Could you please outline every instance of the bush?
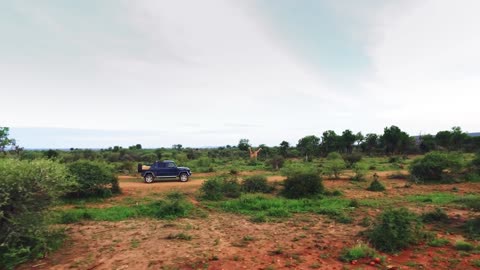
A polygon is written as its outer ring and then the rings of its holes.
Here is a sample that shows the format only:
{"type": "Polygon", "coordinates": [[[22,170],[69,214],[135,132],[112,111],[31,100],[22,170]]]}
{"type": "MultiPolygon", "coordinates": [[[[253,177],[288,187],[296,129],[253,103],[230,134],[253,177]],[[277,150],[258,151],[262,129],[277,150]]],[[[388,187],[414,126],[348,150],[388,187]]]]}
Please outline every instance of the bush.
{"type": "Polygon", "coordinates": [[[346,163],[348,168],[353,168],[353,166],[357,163],[363,158],[362,154],[358,153],[353,153],[351,154],[347,154],[343,155],[343,159],[346,163]]]}
{"type": "Polygon", "coordinates": [[[466,233],[470,238],[475,239],[480,239],[480,217],[477,217],[466,222],[464,226],[464,229],[466,233]]]}
{"type": "Polygon", "coordinates": [[[334,152],[329,154],[324,162],[323,161],[322,168],[322,173],[327,176],[332,177],[332,175],[335,179],[339,179],[341,171],[345,169],[346,169],[346,165],[345,161],[341,158],[340,154],[334,152]]]}
{"type": "Polygon", "coordinates": [[[268,165],[274,170],[278,170],[282,168],[285,162],[285,160],[283,156],[277,155],[267,161],[268,165]]]}
{"type": "Polygon", "coordinates": [[[379,192],[384,191],[386,190],[385,186],[377,179],[379,178],[377,174],[374,174],[374,179],[371,183],[369,187],[366,189],[369,191],[379,192]]]}
{"type": "Polygon", "coordinates": [[[457,241],[455,244],[455,248],[456,250],[467,251],[471,251],[476,247],[470,243],[463,241],[457,241]]]}
{"type": "Polygon", "coordinates": [[[82,160],[69,164],[68,168],[70,172],[76,179],[78,183],[76,190],[68,194],[67,197],[108,197],[115,193],[119,193],[120,190],[117,177],[115,176],[111,167],[106,164],[93,161],[82,160]]]}
{"type": "Polygon", "coordinates": [[[200,190],[202,194],[202,198],[206,200],[210,200],[214,201],[223,199],[225,197],[234,198],[238,198],[241,194],[241,187],[236,177],[232,175],[223,175],[221,176],[217,176],[209,179],[204,182],[201,187],[200,190]]]}
{"type": "Polygon", "coordinates": [[[425,238],[425,234],[423,231],[423,226],[419,218],[415,214],[410,212],[405,208],[401,208],[399,209],[393,209],[385,210],[378,218],[373,229],[367,232],[367,235],[370,242],[376,249],[387,252],[396,252],[409,246],[418,243],[425,238]]]}
{"type": "Polygon", "coordinates": [[[20,160],[1,159],[0,165],[0,265],[10,270],[16,265],[31,259],[40,257],[54,248],[58,248],[63,238],[61,232],[47,230],[46,210],[62,195],[75,185],[75,181],[68,176],[68,171],[65,166],[56,162],[49,160],[19,161],[20,160]]]}
{"type": "Polygon", "coordinates": [[[456,154],[451,154],[439,152],[430,152],[423,157],[415,160],[412,164],[410,170],[412,176],[416,179],[423,181],[442,181],[448,180],[449,176],[453,175],[461,170],[462,166],[462,161],[460,156],[456,154]]]}
{"type": "Polygon", "coordinates": [[[269,193],[273,191],[272,187],[268,184],[267,179],[265,176],[255,175],[257,176],[251,176],[244,179],[242,183],[242,189],[244,192],[253,193],[269,193]]]}
{"type": "Polygon", "coordinates": [[[471,163],[471,167],[473,168],[476,173],[480,174],[480,152],[478,152],[475,157],[472,161],[471,163]]]}
{"type": "Polygon", "coordinates": [[[436,222],[443,222],[448,221],[448,216],[444,210],[440,208],[435,208],[435,210],[426,213],[422,215],[422,220],[427,223],[436,222]]]}
{"type": "Polygon", "coordinates": [[[442,247],[447,245],[450,244],[449,240],[440,238],[435,238],[437,239],[434,239],[429,242],[428,243],[429,246],[436,247],[442,247]]]}
{"type": "Polygon", "coordinates": [[[325,190],[321,178],[315,173],[298,173],[293,175],[288,176],[284,182],[284,186],[283,195],[288,198],[299,198],[313,196],[321,193],[325,190]]]}
{"type": "Polygon", "coordinates": [[[354,176],[352,177],[351,178],[352,181],[365,181],[365,179],[366,171],[367,171],[365,167],[358,164],[354,164],[356,165],[353,167],[354,176]]]}
{"type": "Polygon", "coordinates": [[[372,259],[378,257],[380,257],[379,256],[375,250],[371,248],[367,245],[362,243],[360,243],[351,248],[345,248],[341,251],[340,260],[341,260],[345,262],[351,262],[355,260],[366,258],[372,259]]]}

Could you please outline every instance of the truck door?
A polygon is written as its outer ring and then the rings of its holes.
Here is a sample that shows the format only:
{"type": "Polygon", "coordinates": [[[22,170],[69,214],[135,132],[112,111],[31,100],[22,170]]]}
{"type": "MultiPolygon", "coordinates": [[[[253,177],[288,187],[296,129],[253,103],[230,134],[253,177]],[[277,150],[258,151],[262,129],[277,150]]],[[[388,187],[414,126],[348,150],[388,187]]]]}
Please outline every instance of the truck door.
{"type": "Polygon", "coordinates": [[[168,168],[166,167],[166,163],[162,162],[158,162],[157,165],[156,172],[156,176],[159,177],[163,177],[167,176],[167,170],[168,168]]]}
{"type": "Polygon", "coordinates": [[[165,163],[166,167],[167,167],[166,170],[166,174],[167,172],[166,176],[175,177],[176,177],[178,173],[177,174],[177,169],[176,164],[172,162],[167,162],[169,163],[165,163]]]}

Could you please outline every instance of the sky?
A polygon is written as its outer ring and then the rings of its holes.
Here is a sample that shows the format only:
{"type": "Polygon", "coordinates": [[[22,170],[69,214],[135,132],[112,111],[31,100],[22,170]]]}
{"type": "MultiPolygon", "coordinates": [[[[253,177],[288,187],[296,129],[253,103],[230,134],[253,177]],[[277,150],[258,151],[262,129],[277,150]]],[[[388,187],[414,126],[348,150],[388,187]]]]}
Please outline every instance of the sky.
{"type": "Polygon", "coordinates": [[[235,145],[242,138],[248,138],[253,145],[277,145],[284,140],[294,144],[304,135],[320,135],[325,130],[381,133],[386,126],[397,125],[411,135],[431,133],[457,126],[468,132],[480,131],[480,105],[480,33],[479,0],[363,0],[201,0],[92,0],[74,1],[52,0],[0,0],[0,126],[11,127],[11,134],[21,146],[29,148],[103,148],[115,145],[129,146],[139,143],[146,147],[169,147],[175,143],[193,147],[235,145]]]}

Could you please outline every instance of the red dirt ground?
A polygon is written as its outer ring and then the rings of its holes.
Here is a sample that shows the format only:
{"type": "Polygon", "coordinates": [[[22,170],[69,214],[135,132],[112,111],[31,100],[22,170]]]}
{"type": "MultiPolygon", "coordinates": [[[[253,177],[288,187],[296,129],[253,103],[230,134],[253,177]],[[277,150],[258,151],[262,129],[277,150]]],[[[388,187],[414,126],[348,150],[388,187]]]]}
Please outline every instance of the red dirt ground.
{"type": "MultiPolygon", "coordinates": [[[[312,214],[298,215],[279,223],[270,223],[258,224],[250,222],[246,216],[209,211],[208,218],[188,218],[170,221],[139,219],[116,222],[84,222],[66,226],[70,238],[62,249],[43,259],[20,266],[19,269],[221,269],[389,269],[428,269],[479,269],[472,266],[472,260],[480,260],[480,254],[469,254],[458,252],[451,246],[437,248],[421,245],[394,255],[388,255],[384,265],[369,266],[369,261],[361,261],[356,266],[341,262],[338,258],[341,248],[352,246],[363,238],[358,234],[366,229],[356,224],[365,216],[375,216],[380,210],[368,209],[355,211],[354,224],[343,224],[337,223],[326,217],[312,214]],[[192,236],[191,240],[168,239],[168,235],[172,235],[182,233],[192,236]]],[[[480,184],[468,183],[449,185],[416,185],[405,189],[406,180],[386,179],[388,172],[378,173],[387,187],[387,192],[369,192],[364,189],[369,183],[355,183],[344,179],[323,181],[328,190],[341,190],[346,198],[366,198],[399,197],[414,194],[437,192],[450,192],[455,186],[459,193],[480,192],[480,184]]],[[[160,182],[152,184],[145,184],[138,178],[120,177],[120,183],[124,194],[107,203],[112,204],[123,198],[150,195],[176,189],[192,194],[201,186],[203,180],[213,174],[205,174],[186,183],[174,182],[160,182]]],[[[453,220],[464,221],[471,213],[465,210],[447,209],[447,213],[453,220]]],[[[463,238],[459,235],[441,233],[441,237],[448,238],[452,243],[463,238]]],[[[280,176],[269,176],[268,181],[278,181],[284,178],[280,176]]]]}

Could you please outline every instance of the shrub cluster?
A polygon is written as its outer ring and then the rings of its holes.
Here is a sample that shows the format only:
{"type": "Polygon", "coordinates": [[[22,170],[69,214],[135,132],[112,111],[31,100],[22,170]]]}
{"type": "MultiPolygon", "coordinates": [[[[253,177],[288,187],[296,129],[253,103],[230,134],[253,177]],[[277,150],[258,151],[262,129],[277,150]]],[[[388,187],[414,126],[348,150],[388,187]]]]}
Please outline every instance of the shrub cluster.
{"type": "Polygon", "coordinates": [[[386,189],[384,185],[377,179],[374,179],[371,183],[369,187],[366,189],[369,191],[378,192],[385,191],[386,189]]]}
{"type": "Polygon", "coordinates": [[[60,196],[75,186],[75,181],[68,174],[67,168],[63,165],[51,160],[45,160],[23,161],[7,159],[2,159],[0,165],[0,266],[10,269],[17,265],[30,259],[36,258],[56,247],[62,242],[61,235],[58,231],[50,231],[47,226],[46,211],[56,200],[60,196]]]}
{"type": "Polygon", "coordinates": [[[324,190],[324,188],[321,177],[316,173],[306,172],[293,174],[290,174],[284,182],[284,186],[283,195],[288,198],[299,198],[313,196],[322,193],[324,190]]]}
{"type": "Polygon", "coordinates": [[[202,198],[208,200],[220,200],[226,197],[231,198],[238,198],[241,194],[241,187],[236,176],[232,175],[223,175],[219,176],[216,176],[205,181],[202,185],[200,189],[202,194],[202,198]]]}
{"type": "Polygon", "coordinates": [[[330,177],[334,177],[335,179],[339,179],[341,171],[347,168],[347,166],[344,160],[340,154],[335,152],[329,153],[322,165],[322,173],[330,177]]]}
{"type": "Polygon", "coordinates": [[[410,170],[411,174],[415,179],[426,182],[431,181],[443,181],[450,180],[449,178],[457,173],[462,169],[463,165],[462,159],[459,155],[439,152],[430,152],[423,157],[415,160],[412,164],[410,170]]]}
{"type": "Polygon", "coordinates": [[[432,211],[425,213],[422,216],[422,220],[427,223],[436,222],[444,222],[449,220],[447,213],[442,209],[437,207],[432,211]]]}
{"type": "Polygon", "coordinates": [[[242,189],[244,192],[251,193],[269,193],[273,191],[273,187],[272,186],[268,184],[267,179],[265,176],[257,175],[253,176],[247,177],[243,180],[242,185],[242,189]]]}
{"type": "Polygon", "coordinates": [[[370,242],[376,249],[387,252],[395,252],[403,249],[413,244],[417,244],[426,238],[426,234],[423,230],[423,226],[420,219],[413,213],[404,208],[398,209],[389,209],[384,211],[378,218],[373,228],[366,233],[370,242]]]}
{"type": "Polygon", "coordinates": [[[355,164],[362,160],[363,157],[362,154],[358,153],[353,153],[349,154],[344,154],[343,157],[344,161],[346,162],[347,168],[353,168],[355,164]]]}
{"type": "Polygon", "coordinates": [[[111,167],[106,164],[93,161],[84,160],[80,160],[68,165],[69,173],[75,177],[78,184],[77,188],[67,195],[69,197],[107,197],[120,192],[120,190],[117,177],[115,176],[111,167]]]}

